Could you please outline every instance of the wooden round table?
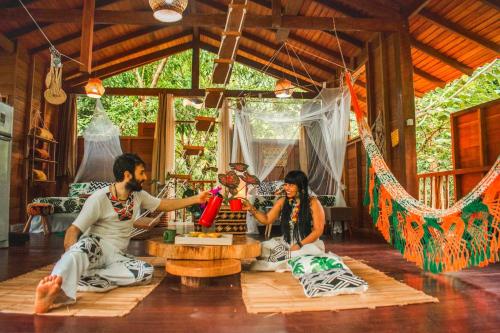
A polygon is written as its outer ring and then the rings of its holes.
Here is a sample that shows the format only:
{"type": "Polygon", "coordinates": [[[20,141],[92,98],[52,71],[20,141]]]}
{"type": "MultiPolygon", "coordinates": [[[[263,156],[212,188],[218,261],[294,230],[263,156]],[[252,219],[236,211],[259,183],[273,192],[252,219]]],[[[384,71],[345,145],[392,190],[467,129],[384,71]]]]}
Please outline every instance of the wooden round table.
{"type": "Polygon", "coordinates": [[[181,276],[181,284],[191,287],[197,287],[208,284],[210,278],[241,273],[241,259],[252,259],[260,256],[261,250],[260,242],[251,238],[244,236],[233,236],[233,245],[184,245],[168,243],[164,243],[162,237],[154,238],[146,241],[146,247],[148,254],[154,256],[166,258],[166,271],[172,275],[181,276]]]}

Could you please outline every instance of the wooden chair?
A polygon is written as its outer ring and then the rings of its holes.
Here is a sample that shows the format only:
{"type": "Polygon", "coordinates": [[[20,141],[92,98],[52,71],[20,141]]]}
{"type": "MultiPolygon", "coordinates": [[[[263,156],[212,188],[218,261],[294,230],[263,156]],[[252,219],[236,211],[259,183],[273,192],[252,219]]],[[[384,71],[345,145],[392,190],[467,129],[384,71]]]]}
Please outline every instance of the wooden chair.
{"type": "Polygon", "coordinates": [[[330,211],[330,218],[328,222],[332,239],[334,235],[334,222],[337,221],[341,222],[342,228],[342,239],[345,239],[346,229],[349,231],[349,236],[352,237],[352,233],[351,224],[354,218],[355,213],[354,208],[350,207],[328,207],[324,209],[330,211]]]}

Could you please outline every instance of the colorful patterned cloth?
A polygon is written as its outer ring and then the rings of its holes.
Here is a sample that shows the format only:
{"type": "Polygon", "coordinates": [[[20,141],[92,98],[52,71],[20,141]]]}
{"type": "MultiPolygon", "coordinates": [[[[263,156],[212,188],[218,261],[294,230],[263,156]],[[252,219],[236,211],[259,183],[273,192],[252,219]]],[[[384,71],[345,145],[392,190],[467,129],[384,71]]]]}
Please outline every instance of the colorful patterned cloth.
{"type": "Polygon", "coordinates": [[[347,80],[362,141],[367,153],[367,191],[365,197],[365,203],[376,227],[387,241],[400,251],[406,259],[413,262],[423,269],[436,273],[457,270],[473,266],[483,266],[499,261],[500,241],[500,155],[490,171],[470,193],[446,210],[429,208],[408,194],[396,179],[387,166],[374,140],[365,116],[359,107],[348,75],[347,80]]]}

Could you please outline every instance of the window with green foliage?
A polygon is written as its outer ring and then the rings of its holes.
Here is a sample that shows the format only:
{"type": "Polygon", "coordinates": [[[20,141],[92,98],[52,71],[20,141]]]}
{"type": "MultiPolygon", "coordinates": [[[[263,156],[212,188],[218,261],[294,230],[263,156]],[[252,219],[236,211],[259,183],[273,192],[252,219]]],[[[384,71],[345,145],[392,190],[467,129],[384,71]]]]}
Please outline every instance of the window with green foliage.
{"type": "MultiPolygon", "coordinates": [[[[128,71],[104,80],[104,87],[173,88],[179,88],[190,89],[191,82],[192,51],[188,50],[159,61],[128,71]]],[[[218,125],[213,133],[205,137],[205,133],[195,133],[194,124],[180,123],[176,127],[176,172],[182,174],[190,172],[194,179],[215,179],[216,175],[213,171],[207,172],[208,167],[216,166],[217,139],[218,125]],[[194,157],[182,158],[182,142],[205,146],[205,153],[199,158],[194,157]]],[[[158,98],[145,96],[111,96],[104,94],[101,100],[106,111],[111,120],[119,127],[122,136],[136,136],[138,132],[138,122],[156,122],[158,106],[158,98]]],[[[240,64],[235,63],[228,89],[255,90],[273,90],[275,83],[275,79],[263,73],[240,64]]],[[[182,98],[175,98],[175,107],[176,119],[180,121],[191,121],[196,115],[218,117],[216,109],[197,109],[192,106],[184,106],[182,98]]],[[[95,100],[81,95],[77,100],[78,118],[78,135],[81,135],[91,119],[95,106],[95,100]]],[[[200,88],[210,87],[215,55],[201,49],[200,54],[200,88]]]]}

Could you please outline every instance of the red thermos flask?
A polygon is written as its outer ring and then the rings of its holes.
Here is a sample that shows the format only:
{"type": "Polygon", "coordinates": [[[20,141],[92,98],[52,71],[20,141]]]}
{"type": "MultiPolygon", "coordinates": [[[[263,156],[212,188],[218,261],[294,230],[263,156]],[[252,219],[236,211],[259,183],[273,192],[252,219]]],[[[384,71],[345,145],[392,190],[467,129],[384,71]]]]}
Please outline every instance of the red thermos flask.
{"type": "Polygon", "coordinates": [[[207,228],[211,227],[215,219],[215,218],[219,211],[223,201],[223,197],[219,194],[217,194],[210,198],[198,222],[198,224],[202,226],[207,228]]]}

